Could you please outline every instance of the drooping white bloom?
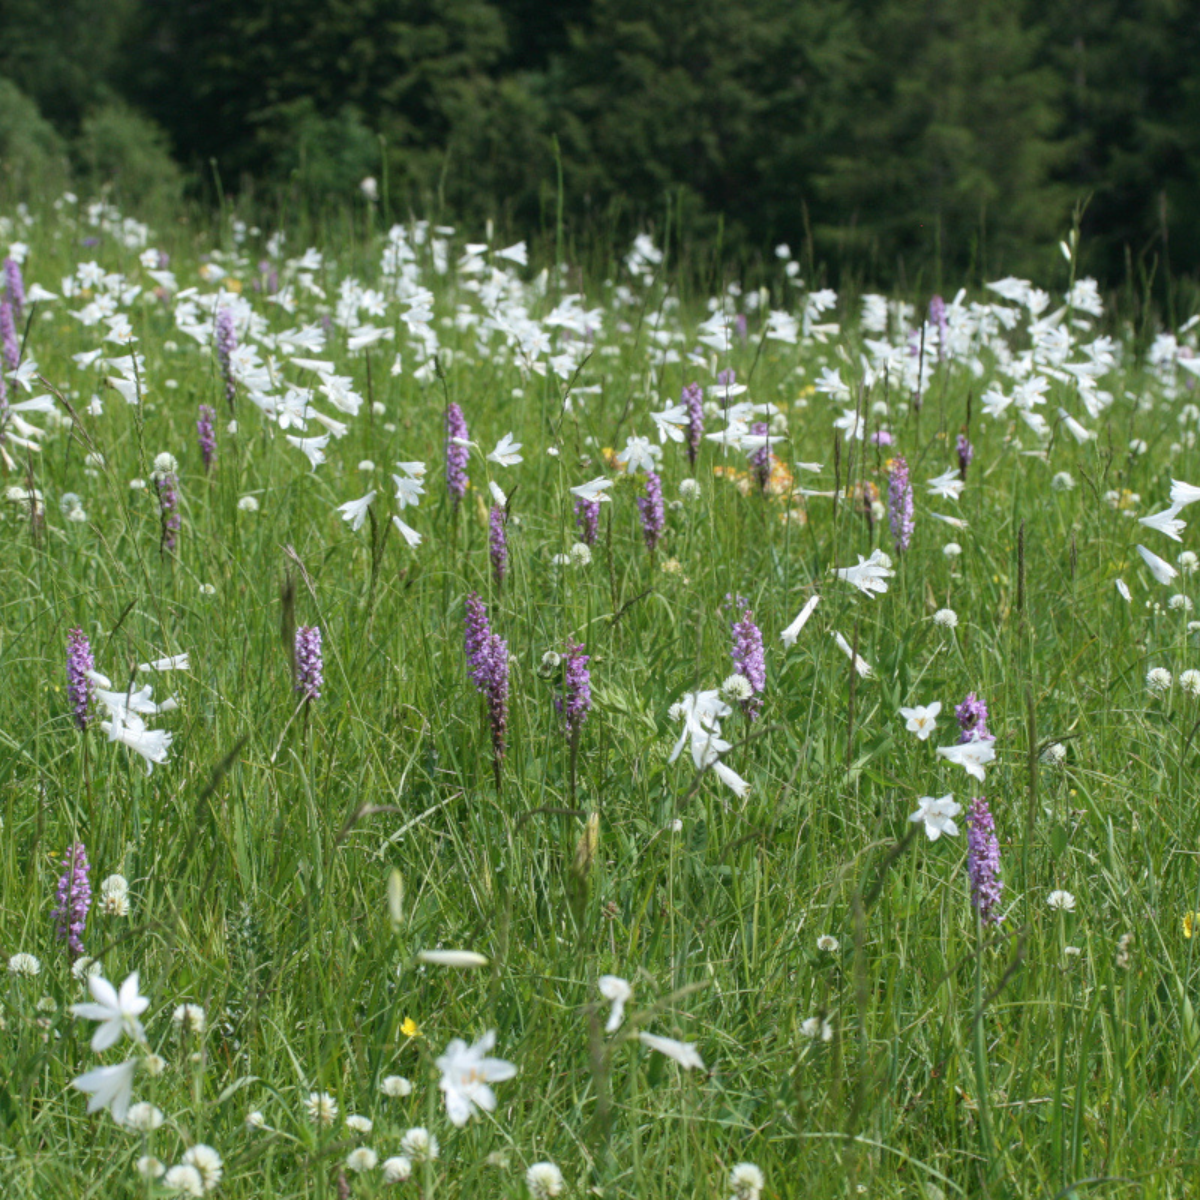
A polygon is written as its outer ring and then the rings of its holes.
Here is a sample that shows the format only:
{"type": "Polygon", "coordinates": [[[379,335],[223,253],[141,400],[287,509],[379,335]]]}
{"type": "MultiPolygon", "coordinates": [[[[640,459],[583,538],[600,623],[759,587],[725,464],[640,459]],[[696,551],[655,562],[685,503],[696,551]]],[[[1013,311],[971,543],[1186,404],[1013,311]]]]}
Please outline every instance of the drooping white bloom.
{"type": "Polygon", "coordinates": [[[721,698],[717,689],[685,694],[677,704],[673,706],[670,715],[672,720],[683,720],[684,728],[668,759],[669,764],[675,762],[690,738],[693,761],[698,770],[710,765],[717,756],[730,748],[730,744],[720,737],[720,721],[732,714],[732,709],[721,698]]]}
{"type": "Polygon", "coordinates": [[[1164,534],[1176,541],[1181,541],[1180,533],[1186,528],[1186,523],[1176,518],[1182,506],[1173,504],[1170,508],[1146,517],[1138,518],[1139,523],[1164,534]]]}
{"type": "Polygon", "coordinates": [[[115,1122],[124,1123],[132,1100],[132,1087],[138,1060],[134,1059],[114,1066],[98,1067],[72,1080],[72,1086],[90,1096],[87,1108],[89,1114],[109,1108],[115,1122]]]}
{"type": "Polygon", "coordinates": [[[1117,591],[1127,603],[1131,602],[1132,598],[1129,588],[1123,579],[1118,578],[1114,581],[1117,591]]]}
{"type": "Polygon", "coordinates": [[[701,1057],[693,1044],[659,1036],[644,1031],[638,1033],[638,1038],[644,1045],[665,1055],[685,1069],[695,1069],[704,1070],[705,1066],[701,1057]]]}
{"type": "Polygon", "coordinates": [[[1200,488],[1182,481],[1172,480],[1170,496],[1171,504],[1180,508],[1200,500],[1200,488]]]}
{"type": "Polygon", "coordinates": [[[316,437],[299,437],[289,434],[284,435],[287,442],[303,452],[310,461],[311,469],[314,470],[325,461],[325,450],[331,438],[331,434],[327,433],[316,437]]]}
{"type": "Polygon", "coordinates": [[[965,482],[960,478],[957,469],[949,468],[941,475],[927,482],[927,489],[930,495],[957,501],[965,487],[965,482]]]}
{"type": "Polygon", "coordinates": [[[1073,417],[1060,407],[1058,411],[1059,416],[1065,426],[1077,443],[1081,444],[1097,437],[1096,432],[1089,430],[1073,417]]]}
{"type": "Polygon", "coordinates": [[[934,519],[941,521],[957,529],[968,529],[968,523],[966,520],[956,517],[938,513],[930,512],[929,516],[934,519]]]}
{"type": "Polygon", "coordinates": [[[70,1007],[71,1014],[84,1019],[101,1022],[91,1038],[92,1050],[98,1053],[114,1046],[124,1033],[136,1042],[145,1042],[145,1034],[139,1018],[149,1005],[149,999],[139,994],[139,978],[136,970],[126,978],[118,991],[109,981],[98,975],[88,978],[88,987],[94,1001],[75,1004],[70,1007]]]}
{"type": "Polygon", "coordinates": [[[508,498],[498,484],[493,480],[488,480],[488,487],[493,500],[496,505],[502,508],[506,507],[508,502],[508,498]]]}
{"type": "Polygon", "coordinates": [[[1136,549],[1156,580],[1161,584],[1166,585],[1171,583],[1178,573],[1170,564],[1140,544],[1137,544],[1136,549]]]}
{"type": "Polygon", "coordinates": [[[938,747],[935,754],[953,764],[962,766],[968,774],[982,782],[985,778],[985,766],[995,760],[995,752],[993,742],[987,739],[981,739],[946,747],[938,747]]]}
{"type": "Polygon", "coordinates": [[[852,662],[855,670],[860,677],[867,678],[873,676],[873,669],[867,661],[856,654],[850,644],[840,632],[830,631],[840,649],[852,662]]]}
{"type": "Polygon", "coordinates": [[[886,593],[888,589],[887,578],[896,574],[891,569],[891,558],[877,547],[868,559],[858,554],[858,564],[850,568],[833,569],[833,573],[840,579],[850,584],[869,596],[886,593]]]}
{"type": "Polygon", "coordinates": [[[417,955],[418,961],[431,965],[436,965],[454,968],[475,968],[488,965],[489,960],[486,956],[472,951],[448,949],[442,950],[420,950],[417,955]]]}
{"type": "Polygon", "coordinates": [[[906,730],[915,734],[919,740],[924,741],[930,737],[936,728],[936,719],[942,708],[941,702],[935,702],[927,706],[903,707],[899,709],[900,715],[906,719],[906,730]]]}
{"type": "Polygon", "coordinates": [[[820,601],[820,594],[814,594],[806,603],[794,621],[781,632],[781,639],[786,648],[790,648],[796,641],[800,633],[820,601]]]}
{"type": "Polygon", "coordinates": [[[139,672],[153,671],[158,672],[164,672],[177,670],[186,671],[190,670],[189,652],[178,655],[159,659],[150,662],[139,664],[137,668],[139,672]]]}
{"type": "Polygon", "coordinates": [[[662,454],[662,449],[644,437],[634,436],[628,439],[626,445],[616,456],[616,461],[630,471],[640,470],[653,473],[662,454]]]}
{"type": "Polygon", "coordinates": [[[351,525],[352,530],[356,532],[361,528],[365,521],[369,507],[376,497],[376,491],[373,489],[360,499],[349,501],[337,507],[344,521],[351,525]]]}
{"type": "Polygon", "coordinates": [[[715,759],[711,765],[711,768],[718,778],[730,788],[738,798],[745,798],[750,790],[750,783],[720,759],[715,759]]]}
{"type": "Polygon", "coordinates": [[[936,841],[944,834],[957,837],[959,830],[953,818],[962,811],[961,806],[953,800],[952,793],[939,798],[923,797],[918,798],[918,810],[909,816],[909,822],[924,822],[925,831],[930,841],[936,841]]]}
{"type": "Polygon", "coordinates": [[[613,1003],[605,1028],[606,1033],[614,1033],[623,1022],[625,1005],[632,999],[633,989],[627,981],[620,977],[612,975],[603,975],[598,980],[598,986],[602,996],[613,1003]]]}
{"type": "Polygon", "coordinates": [[[398,516],[393,516],[392,520],[394,525],[405,540],[409,547],[414,548],[421,544],[422,536],[419,532],[409,526],[398,516]]]}
{"type": "Polygon", "coordinates": [[[660,412],[651,412],[650,416],[655,423],[660,442],[665,444],[668,439],[680,443],[684,441],[686,429],[690,420],[687,408],[682,404],[675,404],[660,412]]]}
{"type": "Polygon", "coordinates": [[[523,456],[519,453],[523,444],[514,442],[512,432],[505,434],[500,440],[493,451],[486,456],[488,460],[505,467],[513,466],[523,461],[523,456]]]}
{"type": "Polygon", "coordinates": [[[138,719],[139,728],[131,722],[129,713],[123,719],[115,714],[113,720],[101,722],[101,729],[111,741],[119,741],[143,757],[147,766],[147,774],[152,773],[154,764],[166,764],[167,752],[173,740],[171,731],[147,729],[138,719]]]}
{"type": "Polygon", "coordinates": [[[612,498],[603,493],[612,486],[612,480],[604,477],[599,477],[581,485],[570,488],[571,494],[580,499],[591,502],[608,502],[612,498]]]}
{"type": "Polygon", "coordinates": [[[490,1084],[511,1079],[517,1072],[516,1065],[501,1059],[488,1057],[488,1052],[494,1047],[496,1039],[495,1031],[488,1031],[470,1047],[461,1039],[452,1039],[444,1053],[435,1062],[442,1074],[439,1086],[444,1094],[448,1117],[455,1126],[463,1127],[478,1108],[491,1113],[496,1107],[496,1099],[490,1084]]]}

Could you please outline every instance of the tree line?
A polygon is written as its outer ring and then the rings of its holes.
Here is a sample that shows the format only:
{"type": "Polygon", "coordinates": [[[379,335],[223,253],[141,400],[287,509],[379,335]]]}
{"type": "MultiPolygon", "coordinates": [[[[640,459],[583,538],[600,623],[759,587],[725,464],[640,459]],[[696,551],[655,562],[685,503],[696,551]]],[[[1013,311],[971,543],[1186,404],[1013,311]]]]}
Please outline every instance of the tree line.
{"type": "Polygon", "coordinates": [[[49,161],[77,175],[112,178],[126,200],[162,189],[280,201],[361,203],[359,181],[374,176],[388,209],[480,224],[488,217],[521,234],[552,230],[609,241],[648,224],[697,244],[768,260],[777,242],[844,279],[903,284],[918,274],[933,287],[1014,272],[1046,276],[1066,230],[1080,225],[1084,269],[1108,281],[1196,273],[1199,263],[1200,22],[1189,0],[546,0],[104,0],[0,0],[0,168],[11,186],[38,179],[49,161]]]}

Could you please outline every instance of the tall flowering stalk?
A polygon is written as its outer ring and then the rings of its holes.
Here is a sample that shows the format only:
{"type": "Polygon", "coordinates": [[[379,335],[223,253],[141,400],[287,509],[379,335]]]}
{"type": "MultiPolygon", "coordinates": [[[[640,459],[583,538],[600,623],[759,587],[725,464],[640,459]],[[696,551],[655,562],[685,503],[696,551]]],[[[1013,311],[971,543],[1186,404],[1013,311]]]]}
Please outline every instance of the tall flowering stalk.
{"type": "Polygon", "coordinates": [[[656,472],[650,471],[646,477],[646,495],[636,499],[641,518],[644,539],[648,550],[653,554],[665,528],[665,511],[661,479],[656,472]]]}
{"type": "Polygon", "coordinates": [[[469,460],[469,447],[465,444],[469,437],[467,423],[458,403],[451,402],[447,407],[445,417],[446,447],[446,483],[456,512],[467,490],[468,482],[467,467],[469,460]]]}
{"type": "Polygon", "coordinates": [[[688,413],[687,442],[689,461],[692,466],[695,464],[702,441],[704,424],[703,405],[703,388],[694,382],[683,387],[681,400],[688,413]]]}
{"type": "Polygon", "coordinates": [[[82,955],[84,950],[82,938],[91,901],[91,890],[89,880],[90,869],[83,844],[75,843],[68,850],[63,863],[63,872],[57,886],[57,905],[50,915],[56,923],[56,931],[58,939],[67,943],[69,953],[73,958],[82,955]]]}
{"type": "Polygon", "coordinates": [[[564,677],[563,696],[555,700],[556,709],[564,718],[565,730],[569,739],[575,739],[589,715],[591,704],[590,673],[588,668],[589,658],[582,643],[568,642],[564,659],[564,677]]]}
{"type": "Polygon", "coordinates": [[[947,356],[948,344],[948,325],[945,300],[939,295],[935,294],[929,302],[929,320],[938,330],[938,351],[939,359],[943,359],[947,356]]]}
{"type": "Polygon", "coordinates": [[[769,435],[769,426],[764,422],[757,422],[752,425],[751,431],[754,436],[762,437],[767,439],[762,447],[752,453],[750,459],[751,469],[761,493],[765,492],[771,476],[772,462],[772,453],[770,449],[769,435]]]}
{"type": "Polygon", "coordinates": [[[15,323],[13,305],[7,294],[0,301],[0,342],[6,367],[9,371],[16,370],[20,362],[20,345],[15,323]]]}
{"type": "Polygon", "coordinates": [[[496,786],[500,788],[502,763],[506,752],[506,735],[508,715],[509,674],[507,641],[491,631],[484,603],[475,592],[466,598],[465,631],[465,645],[469,677],[476,688],[486,699],[493,751],[493,767],[496,786]]]}
{"type": "Polygon", "coordinates": [[[752,695],[741,702],[742,711],[752,720],[756,719],[761,708],[761,700],[756,697],[765,690],[766,677],[764,647],[762,634],[745,599],[738,596],[735,603],[737,616],[731,623],[731,657],[736,672],[747,680],[752,690],[752,695]]]}
{"type": "Polygon", "coordinates": [[[498,589],[502,586],[508,568],[507,515],[504,506],[493,505],[489,514],[489,551],[495,582],[498,589]]]}
{"type": "Polygon", "coordinates": [[[973,692],[968,694],[964,701],[956,707],[955,714],[960,726],[959,744],[980,740],[995,741],[994,737],[987,728],[988,711],[986,703],[973,692]]]}
{"type": "Polygon", "coordinates": [[[153,478],[159,501],[161,525],[160,553],[173,553],[177,546],[177,534],[181,527],[181,517],[178,510],[179,504],[177,488],[177,477],[173,471],[156,471],[153,478]]]}
{"type": "Polygon", "coordinates": [[[888,484],[888,510],[889,522],[896,551],[902,553],[908,548],[914,526],[914,509],[913,494],[907,462],[903,456],[898,456],[892,461],[888,484]]]}
{"type": "Polygon", "coordinates": [[[1002,883],[999,877],[1000,851],[993,818],[985,798],[980,797],[971,801],[966,818],[968,830],[968,869],[973,903],[983,924],[999,924],[1003,919],[1000,910],[1002,883]]]}
{"type": "Polygon", "coordinates": [[[301,626],[296,629],[294,640],[294,690],[302,694],[304,701],[311,702],[319,699],[323,682],[322,634],[319,626],[301,626]]]}
{"type": "Polygon", "coordinates": [[[215,411],[211,406],[202,404],[199,408],[197,427],[198,442],[204,465],[206,471],[210,470],[215,459],[216,451],[215,419],[216,415],[215,411]]]}
{"type": "Polygon", "coordinates": [[[576,524],[580,531],[581,542],[591,547],[597,539],[601,502],[577,497],[574,508],[576,524]]]}
{"type": "Polygon", "coordinates": [[[974,456],[974,449],[966,433],[960,433],[957,438],[956,447],[960,470],[960,479],[966,480],[968,468],[974,456]]]}
{"type": "Polygon", "coordinates": [[[232,414],[236,393],[236,384],[233,373],[232,356],[237,347],[237,340],[233,312],[228,308],[221,308],[216,315],[216,349],[225,384],[225,399],[232,414]]]}
{"type": "Polygon", "coordinates": [[[7,296],[11,303],[14,317],[18,323],[23,319],[26,299],[23,277],[20,265],[13,257],[7,257],[4,263],[4,273],[7,296]]]}
{"type": "Polygon", "coordinates": [[[95,669],[94,657],[88,639],[81,628],[75,628],[69,631],[67,641],[67,676],[68,698],[73,711],[75,724],[80,731],[85,731],[91,719],[90,704],[95,686],[87,674],[95,669]]]}

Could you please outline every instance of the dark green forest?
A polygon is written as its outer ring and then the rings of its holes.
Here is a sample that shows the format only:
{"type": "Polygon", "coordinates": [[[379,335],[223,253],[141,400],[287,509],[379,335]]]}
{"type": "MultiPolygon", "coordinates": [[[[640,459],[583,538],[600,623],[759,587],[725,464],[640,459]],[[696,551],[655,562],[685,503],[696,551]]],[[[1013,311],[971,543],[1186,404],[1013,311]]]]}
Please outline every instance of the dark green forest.
{"type": "Polygon", "coordinates": [[[610,242],[646,226],[751,259],[784,242],[831,278],[903,284],[919,272],[932,283],[1048,271],[1062,236],[1078,221],[1085,269],[1109,284],[1200,273],[1200,11],[1183,0],[512,0],[0,0],[0,186],[25,195],[61,184],[110,185],[123,203],[236,198],[239,206],[365,204],[358,183],[373,175],[387,216],[415,213],[536,237],[557,230],[610,242]]]}

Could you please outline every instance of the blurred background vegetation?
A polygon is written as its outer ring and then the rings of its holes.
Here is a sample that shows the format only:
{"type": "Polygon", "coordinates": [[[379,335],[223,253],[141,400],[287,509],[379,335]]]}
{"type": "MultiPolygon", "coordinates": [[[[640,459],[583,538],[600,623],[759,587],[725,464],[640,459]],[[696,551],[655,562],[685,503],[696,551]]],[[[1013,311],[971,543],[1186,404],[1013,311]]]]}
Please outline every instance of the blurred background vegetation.
{"type": "Polygon", "coordinates": [[[514,236],[558,235],[603,246],[642,227],[751,262],[787,241],[815,281],[948,288],[1010,272],[1046,277],[1063,234],[1077,218],[1083,237],[1082,268],[1110,285],[1200,274],[1200,54],[1200,21],[1188,0],[368,0],[0,0],[0,185],[11,199],[106,185],[130,208],[236,198],[240,209],[260,213],[366,203],[358,188],[364,176],[378,179],[384,219],[415,213],[478,228],[489,217],[514,236]]]}

